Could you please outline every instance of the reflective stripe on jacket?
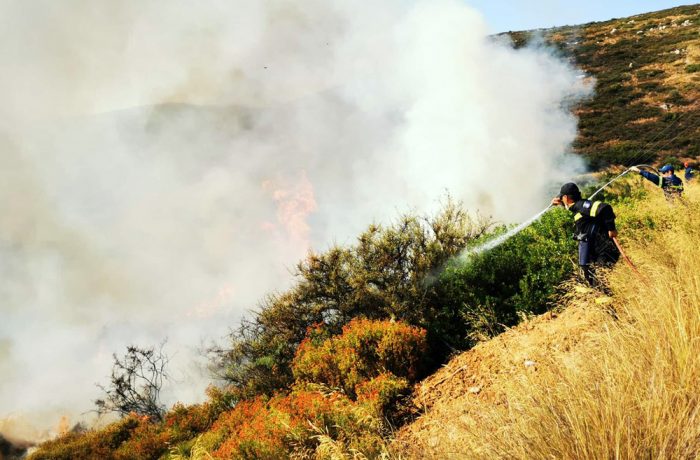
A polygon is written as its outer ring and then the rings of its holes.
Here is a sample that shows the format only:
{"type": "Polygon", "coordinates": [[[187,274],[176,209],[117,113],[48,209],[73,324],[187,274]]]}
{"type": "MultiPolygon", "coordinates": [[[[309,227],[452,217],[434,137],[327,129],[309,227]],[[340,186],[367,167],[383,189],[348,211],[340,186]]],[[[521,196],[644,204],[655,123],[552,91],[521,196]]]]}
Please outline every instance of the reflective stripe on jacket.
{"type": "Polygon", "coordinates": [[[576,229],[575,232],[579,237],[588,237],[592,236],[597,232],[602,232],[607,236],[607,231],[615,231],[615,215],[611,206],[603,202],[586,200],[580,199],[568,209],[574,213],[574,220],[576,229]]]}
{"type": "Polygon", "coordinates": [[[576,222],[581,219],[585,215],[589,217],[596,217],[599,209],[602,202],[600,201],[591,202],[588,200],[584,200],[586,203],[583,204],[580,212],[577,212],[574,216],[574,221],[576,222]],[[587,204],[591,203],[590,205],[587,204]]]}

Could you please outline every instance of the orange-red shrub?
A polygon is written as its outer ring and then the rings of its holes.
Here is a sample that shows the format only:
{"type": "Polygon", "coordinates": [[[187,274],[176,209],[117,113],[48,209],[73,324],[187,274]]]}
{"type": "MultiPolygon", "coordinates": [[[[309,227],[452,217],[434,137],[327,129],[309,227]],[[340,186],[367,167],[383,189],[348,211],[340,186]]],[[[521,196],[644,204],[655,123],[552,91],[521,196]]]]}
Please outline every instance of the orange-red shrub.
{"type": "Polygon", "coordinates": [[[315,428],[327,431],[336,431],[352,404],[346,397],[337,393],[326,394],[316,391],[298,389],[287,395],[278,395],[269,399],[258,397],[252,400],[240,402],[234,409],[222,415],[212,427],[213,437],[222,441],[213,454],[215,458],[241,458],[245,459],[286,458],[292,450],[301,448],[304,444],[313,449],[315,428]]]}
{"type": "Polygon", "coordinates": [[[172,446],[192,440],[202,433],[201,446],[218,458],[265,459],[287,458],[294,452],[313,453],[319,443],[317,435],[322,433],[352,451],[360,452],[371,458],[380,454],[381,436],[385,428],[382,421],[399,397],[406,393],[412,380],[417,379],[426,346],[424,330],[398,322],[357,319],[346,325],[340,335],[332,336],[321,326],[312,327],[296,353],[293,368],[296,384],[288,393],[240,401],[231,409],[236,396],[214,388],[209,389],[210,399],[207,403],[189,406],[177,404],[166,414],[162,423],[153,423],[143,417],[129,416],[100,430],[78,435],[71,435],[45,444],[30,458],[37,459],[86,459],[97,458],[121,460],[140,459],[158,459],[172,446]],[[328,387],[341,389],[344,391],[328,391],[328,387]]]}
{"type": "Polygon", "coordinates": [[[357,402],[368,405],[374,413],[381,416],[385,416],[393,412],[394,407],[399,399],[408,391],[410,384],[405,378],[397,377],[389,373],[383,373],[371,380],[358,384],[356,388],[357,398],[357,402]]]}
{"type": "Polygon", "coordinates": [[[162,423],[152,422],[148,418],[132,414],[99,430],[92,430],[85,433],[71,433],[44,444],[30,457],[35,460],[84,459],[146,460],[150,459],[155,460],[161,457],[173,444],[192,439],[209,428],[218,414],[210,402],[189,406],[178,403],[167,413],[162,423]]]}
{"type": "Polygon", "coordinates": [[[170,433],[163,430],[162,424],[150,422],[147,418],[139,417],[137,426],[132,432],[130,437],[118,447],[114,453],[114,460],[146,460],[150,459],[155,460],[168,450],[170,439],[170,433]]]}
{"type": "Polygon", "coordinates": [[[386,372],[410,381],[417,379],[426,349],[425,330],[399,322],[387,321],[375,321],[364,319],[355,319],[345,326],[341,335],[320,340],[313,338],[323,335],[317,330],[313,330],[299,347],[292,365],[296,381],[320,383],[336,388],[341,388],[353,398],[356,394],[356,386],[386,372]]]}
{"type": "Polygon", "coordinates": [[[175,441],[179,441],[191,439],[195,437],[209,428],[215,420],[218,413],[213,412],[210,402],[202,404],[198,404],[186,406],[181,403],[176,403],[168,413],[164,416],[163,426],[170,434],[171,438],[175,441]]]}

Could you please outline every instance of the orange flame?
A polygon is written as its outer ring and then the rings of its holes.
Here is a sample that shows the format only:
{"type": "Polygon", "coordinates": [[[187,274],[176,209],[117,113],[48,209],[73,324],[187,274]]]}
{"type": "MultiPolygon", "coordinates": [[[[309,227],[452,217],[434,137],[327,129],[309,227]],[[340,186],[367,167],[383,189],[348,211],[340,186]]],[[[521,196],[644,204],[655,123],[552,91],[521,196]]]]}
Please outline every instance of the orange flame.
{"type": "MultiPolygon", "coordinates": [[[[277,221],[285,231],[288,238],[293,242],[301,246],[306,250],[310,245],[309,237],[310,233],[310,227],[307,221],[308,216],[317,209],[313,185],[307,177],[306,172],[302,170],[299,179],[291,184],[280,184],[269,180],[262,182],[263,189],[270,192],[277,208],[277,221]]],[[[261,225],[266,231],[271,229],[269,221],[261,225]]]]}
{"type": "Polygon", "coordinates": [[[61,436],[67,434],[70,428],[70,420],[68,416],[65,415],[61,416],[61,417],[56,430],[58,435],[61,436]]]}

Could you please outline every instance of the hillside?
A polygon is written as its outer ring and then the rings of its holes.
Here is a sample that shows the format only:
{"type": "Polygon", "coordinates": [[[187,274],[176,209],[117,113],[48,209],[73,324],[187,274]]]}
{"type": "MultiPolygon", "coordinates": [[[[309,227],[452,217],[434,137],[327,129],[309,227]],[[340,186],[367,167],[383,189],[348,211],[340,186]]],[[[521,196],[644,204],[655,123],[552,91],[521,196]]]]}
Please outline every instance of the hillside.
{"type": "Polygon", "coordinates": [[[608,297],[584,287],[572,285],[558,312],[538,316],[459,356],[418,386],[413,402],[424,409],[424,415],[400,431],[394,448],[409,458],[698,458],[697,425],[699,386],[696,376],[700,369],[698,341],[700,300],[697,241],[700,228],[700,190],[694,185],[684,206],[668,207],[658,193],[632,205],[621,205],[617,211],[624,223],[627,250],[642,270],[641,278],[620,263],[610,275],[613,297],[608,297]]]}
{"type": "Polygon", "coordinates": [[[583,359],[591,354],[593,335],[611,324],[612,318],[601,303],[611,301],[597,293],[577,285],[580,293],[561,306],[565,309],[558,313],[548,313],[532,319],[454,358],[442,369],[421,383],[416,392],[414,403],[424,414],[415,422],[402,429],[396,442],[398,450],[409,458],[453,458],[471,457],[472,447],[459,439],[470,435],[494,407],[507,405],[510,398],[509,390],[518,379],[535,377],[539,369],[561,360],[575,361],[583,359]]]}
{"type": "Polygon", "coordinates": [[[700,4],[607,21],[535,31],[509,33],[516,47],[520,47],[534,40],[542,39],[596,80],[595,96],[574,110],[579,119],[579,134],[573,148],[576,152],[588,158],[594,167],[612,163],[630,165],[642,157],[645,161],[669,159],[694,160],[700,153],[700,147],[697,141],[700,136],[700,4]]]}

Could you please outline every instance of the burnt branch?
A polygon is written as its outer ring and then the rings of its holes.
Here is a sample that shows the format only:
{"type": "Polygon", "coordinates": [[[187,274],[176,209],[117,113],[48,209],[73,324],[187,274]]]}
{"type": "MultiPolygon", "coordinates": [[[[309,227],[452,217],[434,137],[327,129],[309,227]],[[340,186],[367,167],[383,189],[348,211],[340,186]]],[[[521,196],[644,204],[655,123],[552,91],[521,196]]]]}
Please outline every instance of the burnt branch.
{"type": "Polygon", "coordinates": [[[113,355],[114,363],[111,374],[110,382],[107,386],[97,385],[104,393],[105,397],[94,401],[99,415],[115,412],[123,416],[133,413],[151,418],[158,421],[162,421],[165,411],[165,407],[160,401],[160,395],[164,382],[169,378],[166,369],[169,359],[163,352],[164,342],[158,347],[142,348],[132,345],[127,347],[127,351],[123,358],[113,355]]]}

